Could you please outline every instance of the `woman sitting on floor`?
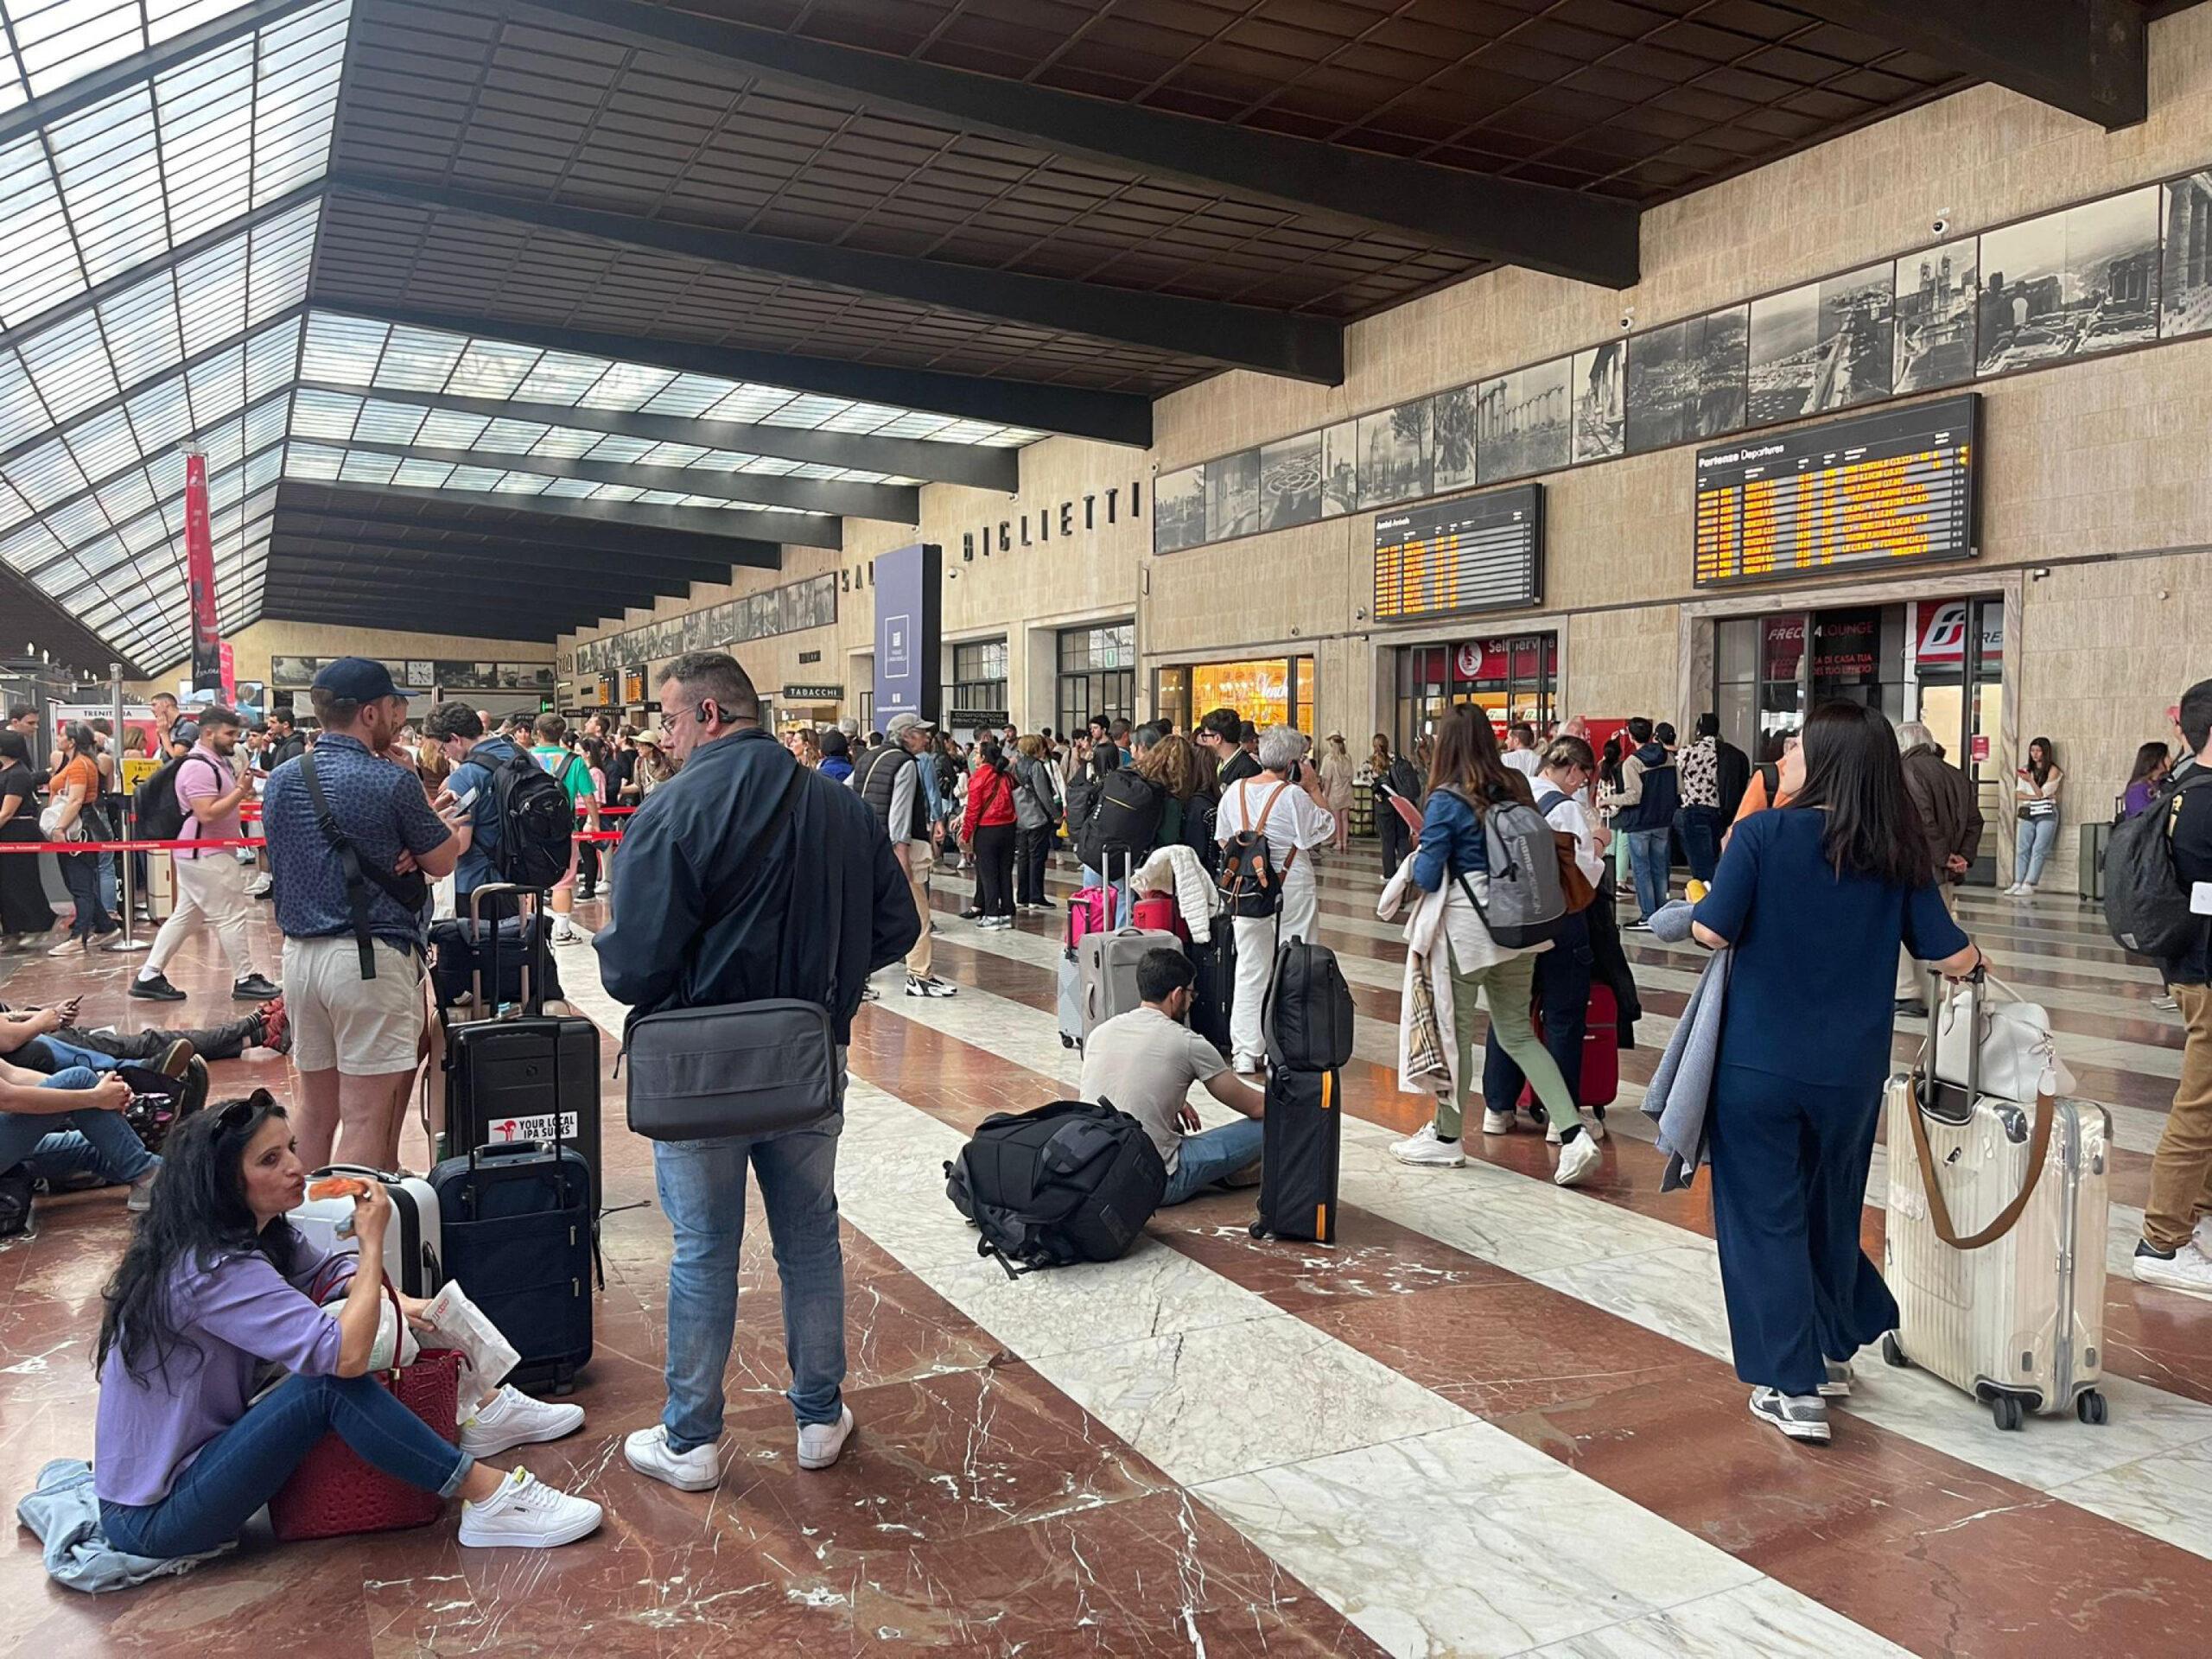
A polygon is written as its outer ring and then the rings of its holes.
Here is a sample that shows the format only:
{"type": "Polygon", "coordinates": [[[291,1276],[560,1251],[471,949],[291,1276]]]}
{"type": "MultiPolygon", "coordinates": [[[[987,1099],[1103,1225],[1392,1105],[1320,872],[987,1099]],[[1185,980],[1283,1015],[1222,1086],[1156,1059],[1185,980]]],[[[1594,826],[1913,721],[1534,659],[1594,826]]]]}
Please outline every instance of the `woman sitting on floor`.
{"type": "MultiPolygon", "coordinates": [[[[100,1379],[93,1479],[107,1541],[127,1554],[164,1560],[208,1552],[234,1540],[327,1433],[335,1432],[369,1464],[407,1483],[464,1499],[458,1541],[467,1546],[550,1547],[579,1540],[601,1524],[601,1506],[541,1484],[522,1470],[502,1475],[476,1459],[581,1427],[581,1408],[538,1402],[508,1387],[486,1394],[452,1446],[368,1375],[384,1298],[382,1256],[391,1200],[378,1183],[354,1204],[359,1257],[326,1258],[285,1219],[308,1185],[285,1110],[264,1090],[189,1117],[171,1134],[153,1201],[107,1287],[95,1363],[100,1379]],[[272,1362],[292,1374],[258,1402],[252,1400],[258,1372],[272,1362]],[[316,1281],[326,1294],[345,1287],[344,1299],[327,1313],[304,1289],[316,1281]]],[[[401,1312],[416,1321],[423,1305],[402,1295],[401,1312]]]]}

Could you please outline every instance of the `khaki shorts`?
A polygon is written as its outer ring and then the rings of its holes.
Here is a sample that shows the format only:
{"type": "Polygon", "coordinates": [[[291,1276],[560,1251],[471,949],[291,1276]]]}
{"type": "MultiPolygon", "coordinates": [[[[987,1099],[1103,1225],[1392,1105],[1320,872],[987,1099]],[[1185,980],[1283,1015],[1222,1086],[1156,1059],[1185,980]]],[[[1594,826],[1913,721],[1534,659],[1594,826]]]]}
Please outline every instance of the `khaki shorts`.
{"type": "Polygon", "coordinates": [[[350,935],[284,941],[283,978],[296,1066],[302,1072],[336,1070],[346,1076],[381,1076],[415,1069],[425,1021],[422,958],[379,939],[373,944],[376,978],[362,980],[356,939],[350,935]]]}

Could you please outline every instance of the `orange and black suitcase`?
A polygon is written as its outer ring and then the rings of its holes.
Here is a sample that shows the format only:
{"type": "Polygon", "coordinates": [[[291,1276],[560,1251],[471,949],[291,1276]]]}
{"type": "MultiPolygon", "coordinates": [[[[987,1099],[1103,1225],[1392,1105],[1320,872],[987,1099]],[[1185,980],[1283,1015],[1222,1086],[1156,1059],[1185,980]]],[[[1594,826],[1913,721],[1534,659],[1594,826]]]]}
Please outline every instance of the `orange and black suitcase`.
{"type": "Polygon", "coordinates": [[[1271,1071],[1266,1087],[1262,1180],[1258,1216],[1249,1230],[1252,1236],[1334,1243],[1337,1217],[1341,1112],[1341,1079],[1336,1068],[1312,1071],[1276,1068],[1271,1071]]]}

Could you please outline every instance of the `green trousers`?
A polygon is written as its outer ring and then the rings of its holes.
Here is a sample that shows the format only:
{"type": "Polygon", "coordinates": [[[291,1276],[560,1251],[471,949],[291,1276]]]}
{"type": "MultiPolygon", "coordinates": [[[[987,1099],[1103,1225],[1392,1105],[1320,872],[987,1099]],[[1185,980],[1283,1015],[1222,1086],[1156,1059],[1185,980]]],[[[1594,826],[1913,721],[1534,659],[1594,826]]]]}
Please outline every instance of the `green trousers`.
{"type": "Polygon", "coordinates": [[[1529,1017],[1537,957],[1522,954],[1468,974],[1452,969],[1454,1024],[1459,1060],[1457,1101],[1439,1097],[1434,1129],[1440,1139],[1455,1140],[1461,1136],[1464,1115],[1480,1096],[1484,1065],[1484,1039],[1476,1023],[1478,996],[1487,1004],[1491,1024],[1504,1052],[1520,1067],[1553,1122],[1562,1127],[1580,1122],[1580,1116],[1554,1059],[1534,1030],[1529,1017]]]}

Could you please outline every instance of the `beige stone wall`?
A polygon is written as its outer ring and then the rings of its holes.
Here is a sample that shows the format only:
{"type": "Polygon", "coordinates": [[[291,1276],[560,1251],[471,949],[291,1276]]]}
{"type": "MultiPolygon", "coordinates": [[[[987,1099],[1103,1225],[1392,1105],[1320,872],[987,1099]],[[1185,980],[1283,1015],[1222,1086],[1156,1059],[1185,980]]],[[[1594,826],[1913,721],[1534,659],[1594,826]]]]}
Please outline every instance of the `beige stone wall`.
{"type": "MultiPolygon", "coordinates": [[[[230,636],[237,680],[268,682],[272,658],[279,655],[328,658],[353,654],[388,660],[438,658],[542,663],[553,659],[553,648],[542,641],[489,640],[463,636],[325,625],[266,618],[230,636]]],[[[133,695],[146,695],[156,690],[174,690],[188,668],[180,660],[145,681],[133,683],[133,695]]]]}

